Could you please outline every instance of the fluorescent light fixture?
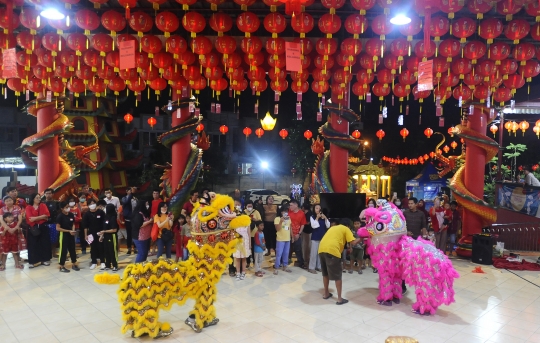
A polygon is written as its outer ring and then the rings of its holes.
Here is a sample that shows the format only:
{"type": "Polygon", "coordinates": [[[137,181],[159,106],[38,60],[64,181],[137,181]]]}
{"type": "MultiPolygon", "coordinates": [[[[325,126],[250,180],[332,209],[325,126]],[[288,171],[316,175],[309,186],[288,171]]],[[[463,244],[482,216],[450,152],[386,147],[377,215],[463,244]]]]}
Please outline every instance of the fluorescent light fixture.
{"type": "Polygon", "coordinates": [[[64,17],[66,16],[55,8],[47,8],[42,11],[41,11],[40,15],[45,18],[53,20],[58,20],[66,18],[64,17]]]}
{"type": "Polygon", "coordinates": [[[269,165],[268,162],[264,161],[261,162],[261,167],[264,169],[268,169],[269,165]]]}
{"type": "Polygon", "coordinates": [[[390,21],[391,23],[395,25],[405,25],[410,23],[412,19],[404,14],[400,13],[391,18],[390,21]]]}

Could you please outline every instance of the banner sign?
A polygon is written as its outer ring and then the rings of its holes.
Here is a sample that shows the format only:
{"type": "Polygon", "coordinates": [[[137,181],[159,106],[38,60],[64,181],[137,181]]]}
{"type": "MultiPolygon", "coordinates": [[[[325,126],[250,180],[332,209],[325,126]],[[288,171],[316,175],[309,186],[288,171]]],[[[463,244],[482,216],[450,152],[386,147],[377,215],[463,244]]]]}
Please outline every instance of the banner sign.
{"type": "Polygon", "coordinates": [[[286,47],[286,70],[289,71],[294,71],[298,72],[301,71],[301,48],[300,43],[287,42],[285,43],[286,47]]]}
{"type": "Polygon", "coordinates": [[[536,188],[524,188],[518,185],[507,184],[509,185],[503,185],[499,188],[497,196],[497,206],[514,211],[516,211],[528,215],[538,217],[540,218],[540,190],[536,188]]]}
{"type": "Polygon", "coordinates": [[[119,65],[120,69],[127,69],[136,68],[135,55],[135,41],[131,40],[129,41],[124,41],[119,43],[119,59],[120,57],[119,65]]]}
{"type": "Polygon", "coordinates": [[[418,67],[418,91],[433,90],[433,60],[429,60],[424,62],[419,62],[418,67]]]}

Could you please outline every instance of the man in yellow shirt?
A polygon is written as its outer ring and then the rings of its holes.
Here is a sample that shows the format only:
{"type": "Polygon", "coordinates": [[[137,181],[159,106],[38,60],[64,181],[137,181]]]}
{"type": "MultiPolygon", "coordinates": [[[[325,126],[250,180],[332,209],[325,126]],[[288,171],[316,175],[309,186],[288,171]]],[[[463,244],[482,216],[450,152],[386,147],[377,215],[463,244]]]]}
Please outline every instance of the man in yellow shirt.
{"type": "Polygon", "coordinates": [[[329,281],[331,280],[335,281],[338,297],[337,305],[347,304],[348,300],[341,297],[342,289],[342,270],[341,257],[343,249],[347,243],[352,242],[351,246],[358,244],[361,240],[361,238],[355,239],[350,228],[346,226],[348,220],[342,220],[340,225],[337,225],[330,227],[320,242],[318,251],[320,260],[324,286],[324,294],[323,299],[327,299],[333,296],[329,291],[329,281]]]}

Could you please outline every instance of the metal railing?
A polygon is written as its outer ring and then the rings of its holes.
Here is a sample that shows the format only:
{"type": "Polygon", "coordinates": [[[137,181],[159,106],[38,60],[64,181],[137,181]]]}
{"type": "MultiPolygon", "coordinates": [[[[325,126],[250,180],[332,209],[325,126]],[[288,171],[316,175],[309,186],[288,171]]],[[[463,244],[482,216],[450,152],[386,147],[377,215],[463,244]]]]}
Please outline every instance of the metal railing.
{"type": "Polygon", "coordinates": [[[494,242],[504,242],[504,248],[507,250],[532,251],[540,251],[540,223],[536,222],[527,222],[523,223],[492,224],[490,227],[482,229],[482,232],[492,234],[494,242]]]}

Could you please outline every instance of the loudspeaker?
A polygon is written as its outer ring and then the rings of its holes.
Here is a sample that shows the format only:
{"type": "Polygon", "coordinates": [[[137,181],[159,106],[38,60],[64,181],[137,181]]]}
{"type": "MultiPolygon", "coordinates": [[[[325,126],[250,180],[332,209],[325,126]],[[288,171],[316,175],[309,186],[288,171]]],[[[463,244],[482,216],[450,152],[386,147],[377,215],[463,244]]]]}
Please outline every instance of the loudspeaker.
{"type": "Polygon", "coordinates": [[[475,263],[485,265],[493,265],[493,246],[492,239],[491,235],[485,234],[473,234],[472,251],[472,262],[475,263]]]}

